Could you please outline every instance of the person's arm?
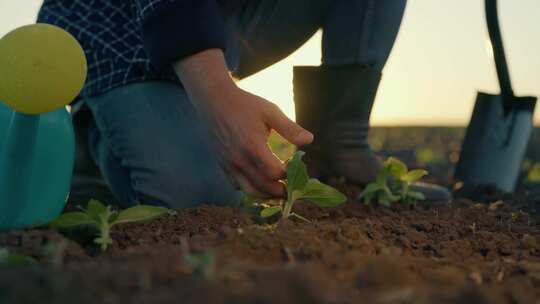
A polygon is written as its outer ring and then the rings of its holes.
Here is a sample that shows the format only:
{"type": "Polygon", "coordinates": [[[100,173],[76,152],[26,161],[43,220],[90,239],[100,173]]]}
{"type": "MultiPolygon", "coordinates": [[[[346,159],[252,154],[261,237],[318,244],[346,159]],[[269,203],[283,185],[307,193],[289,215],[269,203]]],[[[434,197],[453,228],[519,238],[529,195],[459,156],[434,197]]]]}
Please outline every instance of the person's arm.
{"type": "Polygon", "coordinates": [[[298,145],[309,144],[313,139],[313,135],[290,120],[272,103],[238,88],[230,76],[225,61],[223,53],[225,46],[223,26],[217,3],[213,0],[137,0],[142,26],[144,47],[153,65],[159,68],[173,67],[202,119],[206,122],[216,139],[215,151],[228,174],[240,189],[254,195],[267,197],[284,196],[284,187],[279,181],[285,174],[284,164],[275,157],[267,145],[267,141],[270,131],[274,129],[293,144],[298,145]]]}
{"type": "Polygon", "coordinates": [[[216,48],[225,50],[225,25],[219,6],[215,0],[135,0],[137,16],[140,20],[141,31],[144,49],[152,64],[159,69],[170,68],[173,63],[180,59],[207,49],[216,48]]]}
{"type": "Polygon", "coordinates": [[[278,180],[284,177],[285,171],[284,164],[276,158],[268,146],[267,141],[270,132],[273,128],[286,139],[296,145],[307,145],[313,140],[313,135],[286,117],[275,104],[240,89],[236,85],[229,74],[222,51],[218,49],[209,49],[179,60],[174,66],[177,73],[195,106],[203,119],[207,122],[217,139],[216,153],[222,161],[226,170],[240,188],[248,193],[259,196],[274,197],[284,195],[284,187],[278,180]]]}

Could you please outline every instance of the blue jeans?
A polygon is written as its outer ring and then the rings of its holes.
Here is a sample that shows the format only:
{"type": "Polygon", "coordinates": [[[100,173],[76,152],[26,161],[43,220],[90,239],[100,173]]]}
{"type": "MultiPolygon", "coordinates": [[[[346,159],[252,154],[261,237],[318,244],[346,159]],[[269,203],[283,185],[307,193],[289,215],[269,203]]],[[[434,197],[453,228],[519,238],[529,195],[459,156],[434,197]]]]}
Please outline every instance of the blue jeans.
{"type": "MultiPolygon", "coordinates": [[[[204,203],[215,204],[237,204],[240,198],[239,192],[234,189],[220,167],[211,147],[209,131],[203,126],[181,84],[161,81],[149,81],[123,86],[84,101],[94,117],[88,129],[89,147],[91,158],[99,167],[103,177],[115,196],[125,207],[138,203],[161,205],[177,208],[197,206],[204,203]]],[[[259,71],[283,59],[302,45],[319,29],[323,28],[322,65],[338,65],[361,64],[382,70],[393,46],[401,22],[406,0],[237,0],[223,2],[223,13],[228,25],[229,39],[226,57],[230,69],[236,77],[243,78],[259,71]]]]}

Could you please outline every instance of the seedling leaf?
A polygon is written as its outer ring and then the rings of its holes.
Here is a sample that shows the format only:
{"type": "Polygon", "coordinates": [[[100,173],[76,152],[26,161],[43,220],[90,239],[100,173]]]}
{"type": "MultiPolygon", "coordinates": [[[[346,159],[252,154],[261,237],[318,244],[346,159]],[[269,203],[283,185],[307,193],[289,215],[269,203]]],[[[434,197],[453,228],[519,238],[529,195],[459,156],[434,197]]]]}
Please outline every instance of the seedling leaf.
{"type": "Polygon", "coordinates": [[[375,192],[369,192],[364,195],[359,197],[359,198],[363,198],[363,200],[364,204],[369,205],[373,199],[374,199],[377,193],[375,192]]]}
{"type": "Polygon", "coordinates": [[[399,201],[400,198],[399,193],[394,194],[392,190],[387,186],[386,186],[381,189],[384,191],[386,197],[390,203],[396,202],[399,201]]]}
{"type": "Polygon", "coordinates": [[[390,173],[389,166],[384,166],[379,172],[377,175],[375,183],[381,186],[384,185],[386,185],[389,173],[390,173]]]}
{"type": "Polygon", "coordinates": [[[4,265],[5,266],[26,266],[33,265],[37,263],[35,259],[29,256],[13,254],[11,254],[9,250],[5,248],[0,248],[0,266],[4,265]]]}
{"type": "Polygon", "coordinates": [[[343,203],[347,200],[346,196],[334,188],[328,185],[322,183],[318,180],[313,178],[308,180],[303,189],[299,198],[300,199],[304,199],[314,203],[321,207],[335,207],[343,203]]]}
{"type": "Polygon", "coordinates": [[[389,166],[391,175],[397,178],[400,178],[407,174],[408,169],[405,163],[401,161],[396,158],[391,157],[386,160],[385,165],[385,166],[389,166]]]}
{"type": "Polygon", "coordinates": [[[425,197],[422,193],[411,191],[411,184],[416,181],[427,175],[427,171],[421,169],[408,171],[407,166],[401,161],[391,157],[385,161],[383,167],[378,174],[375,182],[368,184],[362,193],[358,196],[359,200],[363,198],[365,204],[369,204],[373,199],[377,200],[379,204],[389,207],[392,204],[400,201],[404,203],[414,203],[419,200],[424,200],[425,197]]]}
{"type": "Polygon", "coordinates": [[[86,214],[90,217],[96,221],[100,221],[100,215],[106,214],[110,211],[109,208],[99,201],[94,199],[91,199],[88,203],[86,209],[86,214]]]}
{"type": "Polygon", "coordinates": [[[302,158],[305,152],[301,151],[297,151],[287,165],[287,192],[288,198],[292,197],[294,191],[298,190],[303,189],[304,185],[308,182],[309,177],[308,176],[306,165],[303,163],[302,158]]]}
{"type": "Polygon", "coordinates": [[[121,224],[128,223],[149,221],[157,218],[162,216],[166,214],[173,214],[174,212],[167,208],[155,206],[139,205],[123,210],[118,214],[118,218],[111,224],[121,224]]]}
{"type": "Polygon", "coordinates": [[[161,207],[141,205],[126,209],[119,213],[110,206],[106,206],[97,200],[90,200],[86,208],[81,212],[69,212],[61,215],[49,224],[52,228],[61,229],[70,229],[82,226],[90,226],[97,230],[97,236],[93,242],[99,245],[104,252],[113,242],[110,236],[110,230],[113,225],[146,221],[154,219],[167,213],[173,214],[174,211],[161,207]]]}
{"type": "Polygon", "coordinates": [[[417,169],[416,170],[412,170],[407,173],[403,176],[402,175],[401,180],[405,182],[410,183],[417,181],[428,174],[427,170],[417,169]]]}
{"type": "Polygon", "coordinates": [[[266,208],[261,211],[260,214],[261,217],[266,218],[270,217],[282,211],[282,207],[280,206],[271,206],[273,207],[266,208]]]}
{"type": "Polygon", "coordinates": [[[379,204],[380,204],[386,207],[390,207],[391,205],[391,203],[389,199],[386,195],[384,195],[381,193],[379,193],[378,198],[379,204]]]}
{"type": "Polygon", "coordinates": [[[409,197],[416,200],[425,200],[425,195],[423,193],[415,191],[409,191],[408,194],[409,197]]]}
{"type": "Polygon", "coordinates": [[[244,207],[258,206],[267,207],[260,212],[260,216],[264,218],[270,217],[280,212],[283,219],[293,216],[305,221],[309,222],[309,220],[293,212],[292,211],[294,203],[298,200],[303,199],[322,207],[334,207],[346,201],[346,196],[341,193],[332,187],[320,182],[316,179],[309,178],[306,166],[302,160],[302,156],[306,153],[298,150],[288,162],[286,170],[287,174],[287,178],[281,181],[285,186],[287,190],[287,196],[286,200],[280,199],[279,205],[269,206],[262,203],[258,203],[250,197],[244,198],[244,207]]]}
{"type": "Polygon", "coordinates": [[[365,187],[363,191],[360,195],[360,197],[364,197],[368,194],[370,194],[382,189],[383,187],[380,185],[376,183],[370,183],[365,187]]]}
{"type": "Polygon", "coordinates": [[[61,215],[50,223],[50,226],[55,229],[71,229],[77,227],[83,226],[92,225],[96,224],[96,221],[90,217],[87,213],[81,212],[68,212],[70,213],[65,213],[61,215]]]}

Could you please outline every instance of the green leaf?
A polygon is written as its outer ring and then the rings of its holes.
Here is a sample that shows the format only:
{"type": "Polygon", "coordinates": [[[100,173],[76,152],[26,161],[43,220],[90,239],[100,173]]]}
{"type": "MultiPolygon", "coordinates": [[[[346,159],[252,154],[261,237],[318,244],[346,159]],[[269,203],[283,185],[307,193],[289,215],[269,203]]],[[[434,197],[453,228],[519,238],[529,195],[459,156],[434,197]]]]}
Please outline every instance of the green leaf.
{"type": "Polygon", "coordinates": [[[290,196],[290,201],[293,203],[297,201],[298,200],[303,198],[303,189],[301,190],[297,190],[293,191],[291,197],[290,196]]]}
{"type": "Polygon", "coordinates": [[[37,264],[37,261],[33,258],[29,256],[21,255],[11,254],[8,249],[4,248],[0,248],[0,265],[11,266],[26,266],[33,265],[37,264]]]}
{"type": "Polygon", "coordinates": [[[266,218],[270,217],[282,211],[282,207],[280,206],[275,206],[267,208],[266,208],[261,211],[260,214],[261,217],[266,218]]]}
{"type": "Polygon", "coordinates": [[[162,216],[166,214],[171,214],[172,210],[163,207],[144,205],[139,205],[126,209],[122,210],[118,215],[117,220],[111,223],[113,225],[119,224],[140,222],[149,221],[162,216]]]}
{"type": "Polygon", "coordinates": [[[116,223],[119,216],[119,212],[115,211],[110,211],[108,218],[108,222],[110,225],[114,225],[116,223]]]}
{"type": "Polygon", "coordinates": [[[389,167],[390,169],[390,173],[393,177],[398,178],[400,178],[407,174],[408,169],[405,163],[396,158],[391,157],[386,160],[385,165],[389,167]]]}
{"type": "Polygon", "coordinates": [[[91,199],[88,203],[86,208],[85,210],[89,217],[99,222],[100,221],[102,216],[106,214],[106,219],[108,220],[109,215],[110,211],[110,207],[106,207],[104,204],[97,200],[93,199],[91,199]]]}
{"type": "Polygon", "coordinates": [[[375,183],[379,185],[379,186],[383,186],[387,184],[387,180],[390,169],[388,166],[384,166],[379,172],[377,175],[375,183]]]}
{"type": "Polygon", "coordinates": [[[360,194],[359,198],[360,198],[366,195],[366,194],[375,192],[381,190],[383,187],[376,183],[369,183],[364,189],[362,193],[360,194]]]}
{"type": "Polygon", "coordinates": [[[20,255],[10,255],[2,261],[0,263],[1,264],[12,266],[26,266],[33,265],[37,264],[37,261],[33,258],[28,256],[20,255]]]}
{"type": "Polygon", "coordinates": [[[386,193],[383,192],[379,193],[379,194],[377,198],[379,204],[386,207],[391,207],[391,203],[386,193]]]}
{"type": "Polygon", "coordinates": [[[287,192],[288,198],[291,198],[294,191],[303,189],[305,184],[308,182],[309,177],[308,177],[306,165],[303,163],[302,158],[305,152],[301,151],[297,151],[294,155],[292,159],[288,161],[286,172],[287,170],[287,192]]]}
{"type": "Polygon", "coordinates": [[[365,194],[363,197],[363,201],[365,205],[369,205],[373,199],[374,199],[377,194],[377,192],[372,192],[365,194]]]}
{"type": "Polygon", "coordinates": [[[369,205],[370,203],[377,194],[378,191],[382,191],[383,187],[380,185],[376,183],[369,183],[364,189],[357,199],[363,199],[364,204],[369,205]]]}
{"type": "Polygon", "coordinates": [[[84,212],[69,212],[61,215],[53,221],[49,223],[49,226],[55,229],[70,229],[82,226],[93,225],[97,225],[98,222],[91,218],[84,212]]]}
{"type": "Polygon", "coordinates": [[[408,173],[401,177],[401,180],[405,182],[410,183],[414,182],[422,178],[422,177],[427,175],[428,173],[426,170],[418,169],[414,170],[412,170],[408,172],[408,173]]]}
{"type": "Polygon", "coordinates": [[[407,193],[407,197],[409,197],[415,200],[424,200],[426,199],[424,194],[420,192],[414,191],[410,191],[407,193]]]}
{"type": "Polygon", "coordinates": [[[336,189],[317,180],[312,178],[308,180],[301,192],[299,199],[304,199],[316,204],[321,207],[335,207],[343,203],[347,200],[347,197],[342,193],[336,189]]]}
{"type": "Polygon", "coordinates": [[[382,193],[390,203],[396,202],[400,200],[399,191],[398,194],[394,194],[391,189],[387,186],[386,186],[382,188],[383,192],[382,193]]]}

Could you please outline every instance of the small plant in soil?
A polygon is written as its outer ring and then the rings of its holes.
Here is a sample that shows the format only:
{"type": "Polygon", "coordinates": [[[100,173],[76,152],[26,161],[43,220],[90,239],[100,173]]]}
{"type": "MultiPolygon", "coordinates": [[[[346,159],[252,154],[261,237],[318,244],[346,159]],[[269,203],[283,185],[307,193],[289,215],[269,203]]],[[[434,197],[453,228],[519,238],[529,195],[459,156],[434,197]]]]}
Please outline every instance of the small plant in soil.
{"type": "Polygon", "coordinates": [[[277,205],[270,205],[262,203],[257,203],[257,199],[247,198],[247,205],[258,205],[264,207],[260,213],[261,217],[266,218],[273,216],[281,212],[281,218],[286,219],[290,217],[294,217],[310,222],[306,218],[292,211],[295,202],[299,200],[305,200],[315,204],[321,207],[336,207],[346,201],[346,196],[334,188],[308,176],[307,169],[302,159],[305,152],[301,151],[297,151],[287,163],[286,174],[286,179],[282,181],[286,187],[287,191],[287,199],[275,199],[270,201],[277,201],[277,205]]]}
{"type": "Polygon", "coordinates": [[[419,169],[409,171],[405,163],[395,158],[391,157],[384,162],[383,169],[379,172],[375,182],[369,183],[365,188],[363,192],[359,195],[359,199],[363,199],[365,204],[369,204],[374,200],[383,206],[390,207],[393,203],[400,202],[408,204],[414,204],[418,201],[425,200],[425,196],[421,193],[411,189],[411,184],[419,180],[429,173],[425,170],[419,169]]]}
{"type": "Polygon", "coordinates": [[[16,254],[12,253],[9,249],[5,248],[0,248],[0,266],[28,266],[37,264],[36,260],[33,258],[29,256],[16,254]]]}
{"type": "Polygon", "coordinates": [[[120,224],[144,222],[155,219],[166,214],[175,214],[175,211],[167,208],[154,206],[143,205],[139,205],[119,211],[114,210],[111,206],[106,206],[102,203],[96,200],[90,200],[86,208],[75,212],[68,212],[63,214],[49,224],[52,228],[59,229],[73,229],[83,227],[89,227],[94,228],[97,232],[97,236],[94,240],[94,243],[100,246],[102,251],[105,251],[109,245],[112,245],[113,241],[109,234],[112,226],[120,224]]]}

